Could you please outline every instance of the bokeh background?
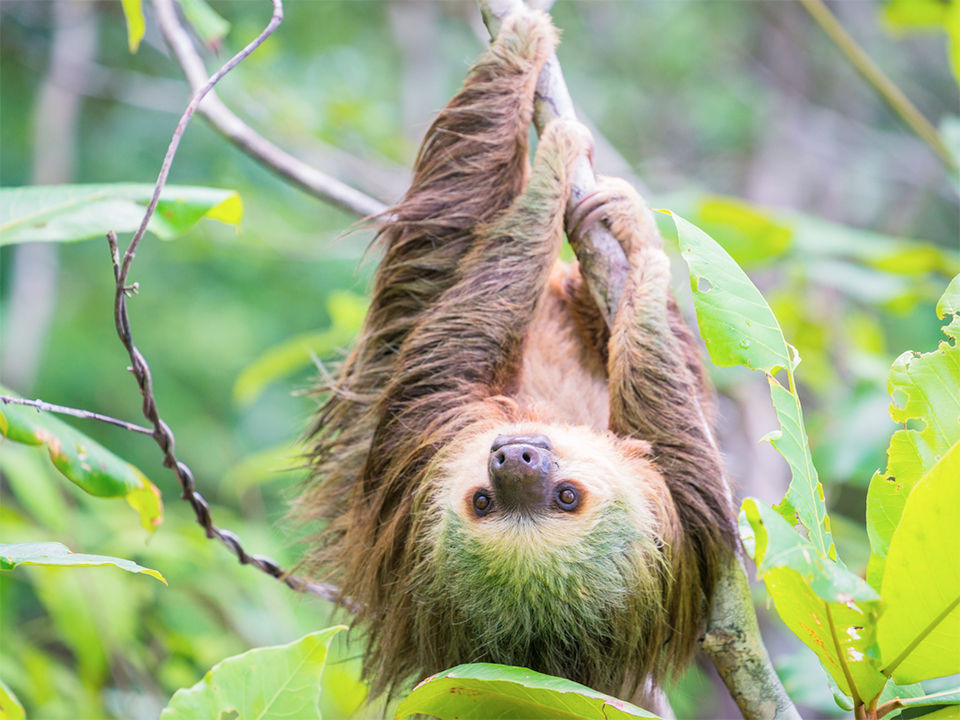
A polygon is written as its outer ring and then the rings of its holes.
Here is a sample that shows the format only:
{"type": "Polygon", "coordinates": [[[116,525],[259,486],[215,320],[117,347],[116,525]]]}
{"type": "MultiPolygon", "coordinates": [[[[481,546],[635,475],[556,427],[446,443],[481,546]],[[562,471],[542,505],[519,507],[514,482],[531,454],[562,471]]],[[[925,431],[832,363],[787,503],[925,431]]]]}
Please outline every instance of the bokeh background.
{"type": "MultiPolygon", "coordinates": [[[[890,432],[885,381],[890,362],[906,349],[931,350],[940,338],[933,305],[960,263],[957,187],[942,162],[855,70],[799,3],[687,0],[560,2],[552,10],[564,39],[558,54],[578,110],[595,131],[597,168],[638,182],[653,206],[673,208],[708,230],[732,252],[763,291],[804,361],[798,372],[810,434],[842,556],[853,569],[863,568],[868,552],[863,516],[866,484],[883,461],[890,432]]],[[[248,548],[292,565],[301,533],[284,519],[299,478],[298,444],[316,401],[306,393],[317,375],[305,346],[327,363],[341,357],[360,321],[376,254],[365,252],[372,235],[350,216],[296,190],[235,149],[197,117],[187,130],[169,181],[236,189],[245,203],[240,230],[208,220],[169,243],[147,237],[132,270],[142,292],[129,302],[135,338],[152,367],[158,403],[220,524],[237,532],[248,548]]],[[[194,684],[216,661],[259,645],[283,643],[330,624],[331,608],[236,563],[224,548],[205,539],[151,439],[90,422],[72,423],[142,469],[163,491],[167,517],[150,539],[123,502],[96,500],[71,486],[36,449],[0,443],[3,542],[57,540],[78,551],[127,557],[163,573],[170,586],[112,569],[23,568],[0,575],[0,674],[35,718],[154,718],[176,688],[194,684]]],[[[420,136],[486,42],[473,2],[287,0],[285,21],[276,34],[217,87],[222,99],[260,132],[298,157],[388,203],[402,195],[420,136]]],[[[5,0],[0,7],[0,185],[79,182],[153,182],[189,90],[169,55],[146,2],[147,34],[137,54],[130,54],[119,1],[5,0]]],[[[23,395],[139,421],[139,394],[112,326],[113,277],[105,241],[0,247],[0,382],[23,395]]],[[[831,2],[836,17],[957,150],[960,127],[957,84],[943,27],[903,24],[913,10],[950,5],[936,0],[831,2]]],[[[786,463],[758,438],[776,426],[763,377],[738,370],[714,370],[727,466],[740,494],[778,502],[789,478],[786,463]]],[[[756,600],[772,655],[806,718],[841,714],[816,659],[769,613],[760,587],[756,600]]],[[[735,708],[709,668],[699,663],[670,690],[678,717],[735,717],[735,708]]],[[[258,33],[270,15],[269,2],[223,0],[210,5],[232,25],[218,53],[202,47],[209,71],[258,33]]],[[[345,716],[359,701],[355,641],[337,645],[335,669],[342,674],[343,696],[330,699],[326,717],[345,716]]],[[[679,268],[675,285],[683,302],[689,294],[679,268]]]]}

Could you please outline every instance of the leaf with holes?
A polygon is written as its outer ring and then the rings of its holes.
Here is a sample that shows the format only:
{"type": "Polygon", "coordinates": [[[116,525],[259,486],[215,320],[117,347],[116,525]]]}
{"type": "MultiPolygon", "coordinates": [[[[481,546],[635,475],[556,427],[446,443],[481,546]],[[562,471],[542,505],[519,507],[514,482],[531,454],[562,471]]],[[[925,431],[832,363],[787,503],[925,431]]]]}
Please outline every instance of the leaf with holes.
{"type": "Polygon", "coordinates": [[[923,354],[907,351],[894,362],[888,378],[888,390],[893,400],[889,409],[891,418],[905,427],[892,434],[887,452],[887,468],[873,476],[868,490],[866,522],[871,545],[871,555],[866,579],[879,589],[889,545],[911,491],[922,476],[941,460],[950,448],[960,441],[960,282],[959,274],[951,282],[937,305],[937,316],[942,319],[953,316],[943,331],[952,341],[941,341],[936,351],[923,354]]]}
{"type": "Polygon", "coordinates": [[[346,630],[346,626],[335,626],[306,636],[287,645],[258,648],[224,660],[216,665],[193,687],[177,691],[161,714],[160,720],[226,720],[230,718],[257,718],[263,720],[320,719],[319,703],[322,677],[330,644],[337,633],[346,630]]]}
{"type": "Polygon", "coordinates": [[[772,400],[781,428],[764,436],[783,456],[791,467],[792,478],[783,501],[777,510],[788,519],[795,517],[808,531],[814,547],[825,556],[836,557],[821,485],[811,456],[800,403],[795,387],[793,372],[799,360],[794,349],[786,343],[778,322],[761,294],[728,253],[708,235],[681,217],[667,211],[675,221],[681,253],[689,268],[698,324],[713,363],[721,366],[742,365],[765,372],[770,386],[772,400]],[[775,376],[785,370],[787,388],[775,376]]]}
{"type": "Polygon", "coordinates": [[[819,551],[808,541],[802,537],[774,510],[759,500],[748,498],[741,505],[740,532],[745,546],[756,562],[758,575],[764,582],[781,619],[818,657],[840,689],[858,702],[872,699],[880,693],[886,681],[876,660],[875,639],[876,619],[880,604],[880,597],[867,583],[819,551]]]}
{"type": "MultiPolygon", "coordinates": [[[[154,190],[153,185],[118,183],[0,188],[0,245],[34,241],[75,241],[104,236],[109,229],[118,233],[133,232],[139,227],[154,190]]],[[[183,234],[204,217],[235,225],[242,219],[242,201],[236,192],[217,188],[180,186],[165,186],[148,229],[162,239],[171,239],[183,234]]]]}
{"type": "Polygon", "coordinates": [[[426,679],[396,708],[395,720],[418,714],[423,714],[446,720],[483,720],[494,717],[503,719],[544,720],[610,720],[634,717],[655,718],[652,714],[634,705],[603,694],[568,680],[543,674],[524,668],[483,663],[461,665],[426,679]]]}
{"type": "MultiPolygon", "coordinates": [[[[154,531],[162,520],[162,502],[160,492],[140,470],[118,457],[95,441],[63,422],[46,413],[39,413],[33,408],[10,404],[0,404],[0,434],[12,441],[34,446],[46,446],[54,466],[66,477],[89,494],[100,497],[113,498],[123,497],[139,513],[141,525],[148,531],[154,531]]],[[[12,394],[0,385],[0,394],[12,394]]]]}
{"type": "Polygon", "coordinates": [[[158,571],[143,567],[132,561],[115,557],[76,553],[60,543],[52,542],[0,544],[0,570],[11,570],[21,565],[70,566],[114,566],[129,572],[147,574],[166,584],[166,581],[158,571]]]}
{"type": "Polygon", "coordinates": [[[879,621],[878,638],[884,669],[901,685],[960,672],[960,577],[960,563],[956,557],[960,545],[960,442],[957,442],[916,484],[906,501],[900,521],[891,540],[882,578],[881,594],[887,606],[879,621]]]}

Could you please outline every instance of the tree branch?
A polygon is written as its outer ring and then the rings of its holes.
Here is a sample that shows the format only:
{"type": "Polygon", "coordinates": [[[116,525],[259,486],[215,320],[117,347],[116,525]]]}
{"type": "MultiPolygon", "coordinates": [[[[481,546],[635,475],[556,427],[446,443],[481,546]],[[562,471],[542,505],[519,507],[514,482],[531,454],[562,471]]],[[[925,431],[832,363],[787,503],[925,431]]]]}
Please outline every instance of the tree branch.
{"type": "Polygon", "coordinates": [[[5,404],[14,404],[32,407],[38,411],[42,411],[73,416],[86,419],[90,419],[117,426],[130,431],[148,435],[153,435],[153,429],[134,424],[95,412],[47,403],[39,399],[33,400],[7,395],[0,395],[0,400],[5,404]]]}
{"type": "MultiPolygon", "coordinates": [[[[215,130],[241,150],[281,177],[313,196],[363,218],[378,216],[388,208],[385,204],[308,165],[275,145],[248,126],[219,99],[214,92],[210,92],[199,107],[199,112],[207,119],[215,130]]],[[[172,0],[153,0],[158,24],[165,39],[181,67],[193,91],[198,92],[206,82],[207,74],[202,61],[185,29],[180,25],[172,0]]]]}
{"type": "MultiPolygon", "coordinates": [[[[706,633],[701,640],[701,647],[713,662],[745,718],[749,719],[802,720],[780,683],[761,637],[749,589],[749,582],[740,558],[730,557],[717,582],[706,633]]],[[[627,260],[617,240],[598,223],[589,233],[573,246],[589,288],[609,326],[612,322],[625,287],[628,268],[627,260]]],[[[555,55],[551,55],[543,69],[537,83],[534,122],[540,134],[549,121],[557,117],[575,119],[574,106],[555,55]]],[[[507,14],[524,8],[523,0],[478,0],[487,27],[494,37],[507,14]]],[[[589,158],[583,157],[576,167],[567,213],[596,188],[596,178],[589,158]]],[[[715,445],[714,436],[704,419],[706,437],[715,445]]]]}

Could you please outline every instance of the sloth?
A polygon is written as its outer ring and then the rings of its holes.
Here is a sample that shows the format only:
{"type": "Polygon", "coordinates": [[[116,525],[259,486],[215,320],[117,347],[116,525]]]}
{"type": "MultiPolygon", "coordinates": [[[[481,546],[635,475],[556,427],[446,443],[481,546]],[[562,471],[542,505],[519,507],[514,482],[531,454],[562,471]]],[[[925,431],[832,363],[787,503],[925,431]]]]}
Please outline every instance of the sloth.
{"type": "Polygon", "coordinates": [[[537,76],[558,41],[547,14],[526,10],[509,16],[493,45],[471,68],[462,88],[439,114],[424,138],[406,197],[387,213],[378,239],[384,249],[363,330],[337,377],[329,381],[311,433],[311,476],[297,501],[300,515],[321,524],[304,564],[315,577],[335,583],[355,610],[366,640],[364,671],[375,693],[394,692],[405,683],[465,662],[492,662],[520,666],[570,679],[607,693],[633,697],[686,665],[703,631],[718,567],[734,550],[734,517],[708,424],[710,394],[694,339],[669,293],[669,268],[651,213],[630,186],[607,180],[570,215],[566,231],[575,237],[601,222],[616,236],[630,262],[630,276],[612,327],[608,329],[577,267],[559,262],[573,164],[591,149],[588,133],[577,122],[556,120],[545,129],[530,167],[528,142],[537,76]]]}

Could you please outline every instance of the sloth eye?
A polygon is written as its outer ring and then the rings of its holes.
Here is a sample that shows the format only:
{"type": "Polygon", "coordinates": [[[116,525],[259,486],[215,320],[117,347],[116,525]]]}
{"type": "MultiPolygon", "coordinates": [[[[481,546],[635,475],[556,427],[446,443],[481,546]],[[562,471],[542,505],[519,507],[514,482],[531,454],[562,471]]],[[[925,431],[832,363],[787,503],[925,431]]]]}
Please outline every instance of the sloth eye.
{"type": "Polygon", "coordinates": [[[558,505],[565,511],[572,511],[579,505],[579,493],[573,488],[569,486],[562,486],[558,489],[556,497],[558,505]]]}
{"type": "Polygon", "coordinates": [[[477,516],[484,516],[492,509],[492,500],[485,490],[477,490],[474,495],[473,500],[473,506],[477,516]]]}

